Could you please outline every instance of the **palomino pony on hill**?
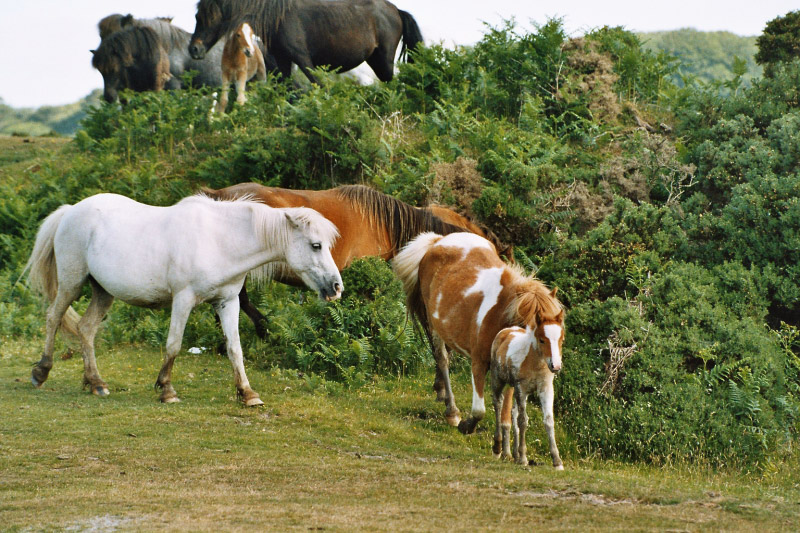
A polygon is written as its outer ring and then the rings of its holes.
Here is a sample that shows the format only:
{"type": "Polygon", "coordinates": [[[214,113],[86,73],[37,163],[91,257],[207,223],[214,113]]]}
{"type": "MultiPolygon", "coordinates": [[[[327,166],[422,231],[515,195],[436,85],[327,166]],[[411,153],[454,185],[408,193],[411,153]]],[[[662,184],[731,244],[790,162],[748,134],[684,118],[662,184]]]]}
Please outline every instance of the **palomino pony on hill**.
{"type": "Polygon", "coordinates": [[[499,257],[490,242],[473,234],[459,233],[444,236],[425,232],[405,246],[393,260],[393,269],[403,282],[408,302],[408,308],[433,334],[438,349],[434,350],[438,375],[443,378],[437,391],[446,404],[446,420],[464,433],[472,433],[485,414],[484,389],[486,375],[490,367],[492,345],[500,330],[514,326],[524,327],[531,332],[530,341],[535,340],[546,355],[547,363],[552,372],[560,371],[560,356],[564,333],[564,310],[555,296],[556,290],[550,291],[538,280],[524,275],[519,267],[506,265],[499,257]],[[473,399],[471,417],[462,421],[454,400],[449,378],[447,347],[460,351],[471,358],[473,386],[473,399]]]}
{"type": "Polygon", "coordinates": [[[236,103],[242,105],[246,102],[245,83],[255,76],[260,81],[266,81],[266,69],[263,55],[257,43],[258,39],[249,24],[245,22],[239,26],[226,42],[223,50],[221,67],[222,71],[222,86],[221,95],[217,108],[217,113],[223,113],[227,107],[230,81],[234,80],[237,93],[236,103]]]}
{"type": "Polygon", "coordinates": [[[249,22],[257,34],[264,42],[283,76],[290,76],[292,63],[296,64],[312,83],[317,82],[309,70],[320,65],[346,72],[366,61],[381,81],[390,81],[393,76],[395,52],[402,37],[401,58],[423,41],[418,25],[411,14],[398,9],[385,0],[200,0],[197,7],[195,32],[192,36],[189,50],[193,58],[201,59],[220,38],[228,34],[244,22],[249,22]]]}
{"type": "MultiPolygon", "coordinates": [[[[217,190],[204,189],[203,193],[213,198],[229,200],[245,196],[274,207],[308,207],[317,211],[336,225],[341,235],[330,252],[337,266],[341,271],[354,260],[361,257],[376,256],[388,261],[410,240],[422,232],[431,231],[441,234],[466,231],[487,237],[487,233],[466,218],[444,207],[426,208],[417,208],[371,188],[359,185],[348,185],[322,191],[285,189],[265,186],[255,183],[243,183],[217,190]]],[[[299,280],[285,265],[273,263],[253,273],[258,281],[270,279],[296,285],[299,280]]],[[[257,334],[262,338],[266,338],[265,318],[250,301],[243,285],[240,301],[242,311],[253,321],[257,334]]],[[[504,254],[509,254],[510,248],[504,247],[495,239],[495,244],[504,254]]],[[[491,232],[488,237],[495,238],[491,232]]]]}
{"type": "Polygon", "coordinates": [[[31,284],[52,302],[47,311],[44,354],[32,371],[32,383],[39,388],[45,382],[53,365],[53,347],[56,332],[64,317],[73,319],[70,329],[76,331],[82,344],[84,364],[84,383],[98,396],[107,396],[109,392],[96,367],[94,339],[101,321],[115,298],[142,307],[171,307],[171,318],[164,361],[156,383],[162,403],[179,401],[171,382],[172,365],[180,349],[184,328],[191,310],[200,303],[208,301],[214,306],[226,337],[228,356],[233,367],[236,389],[247,406],[264,403],[250,386],[244,369],[238,329],[239,315],[238,295],[248,271],[273,261],[285,262],[323,299],[332,300],[341,296],[342,280],[329,251],[338,233],[332,223],[313,210],[304,208],[276,209],[245,199],[222,203],[202,196],[189,197],[170,207],[148,206],[116,194],[98,194],[73,205],[63,205],[46,218],[38,231],[32,254],[26,266],[31,284]],[[84,316],[75,324],[76,312],[64,316],[87,282],[92,286],[92,300],[84,316]]]}

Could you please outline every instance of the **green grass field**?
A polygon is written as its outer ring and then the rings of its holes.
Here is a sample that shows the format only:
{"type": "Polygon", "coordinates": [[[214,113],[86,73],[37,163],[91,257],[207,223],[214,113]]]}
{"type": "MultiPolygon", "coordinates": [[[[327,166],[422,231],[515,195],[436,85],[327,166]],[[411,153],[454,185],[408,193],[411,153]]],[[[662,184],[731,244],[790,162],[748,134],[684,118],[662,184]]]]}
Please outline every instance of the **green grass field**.
{"type": "MultiPolygon", "coordinates": [[[[566,471],[555,473],[549,462],[535,405],[529,406],[535,422],[529,434],[529,454],[538,465],[526,468],[491,458],[491,409],[478,434],[466,437],[446,425],[429,387],[432,376],[386,378],[352,392],[291,371],[248,369],[250,380],[267,405],[249,410],[236,401],[229,361],[215,354],[180,354],[175,367],[174,384],[183,402],[162,406],[152,388],[162,357],[158,350],[133,346],[98,346],[98,363],[112,395],[103,400],[81,390],[82,360],[61,347],[49,380],[38,391],[29,382],[31,364],[38,359],[42,340],[3,339],[0,355],[0,529],[7,531],[250,530],[409,530],[657,530],[661,531],[734,530],[787,531],[800,522],[800,491],[796,473],[776,472],[758,477],[686,467],[662,469],[564,457],[566,471]]],[[[469,408],[469,380],[462,374],[455,377],[457,399],[463,408],[469,408]]]]}

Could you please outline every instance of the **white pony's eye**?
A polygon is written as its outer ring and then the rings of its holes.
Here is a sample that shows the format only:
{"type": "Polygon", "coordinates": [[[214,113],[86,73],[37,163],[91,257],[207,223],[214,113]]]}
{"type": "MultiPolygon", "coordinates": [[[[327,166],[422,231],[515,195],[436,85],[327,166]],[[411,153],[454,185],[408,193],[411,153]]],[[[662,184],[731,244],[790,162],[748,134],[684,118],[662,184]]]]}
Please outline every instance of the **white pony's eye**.
{"type": "Polygon", "coordinates": [[[321,243],[315,242],[317,243],[312,243],[312,245],[311,245],[313,250],[317,251],[321,250],[321,243]]]}

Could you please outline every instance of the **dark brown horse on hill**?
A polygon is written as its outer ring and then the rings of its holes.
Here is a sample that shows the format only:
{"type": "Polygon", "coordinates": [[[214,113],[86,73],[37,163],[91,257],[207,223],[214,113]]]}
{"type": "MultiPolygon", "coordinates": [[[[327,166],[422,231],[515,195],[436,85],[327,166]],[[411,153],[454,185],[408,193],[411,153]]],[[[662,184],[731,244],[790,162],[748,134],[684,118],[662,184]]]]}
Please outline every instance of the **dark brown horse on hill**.
{"type": "Polygon", "coordinates": [[[265,42],[269,53],[273,56],[282,75],[288,77],[291,73],[291,66],[294,62],[312,83],[316,81],[309,69],[319,66],[327,66],[344,72],[352,69],[366,61],[381,81],[390,81],[393,76],[395,52],[402,37],[401,58],[423,41],[418,25],[411,14],[398,9],[387,0],[200,0],[197,9],[195,30],[189,48],[192,57],[199,60],[221,38],[229,34],[244,22],[249,22],[258,36],[265,42]]]}
{"type": "Polygon", "coordinates": [[[160,91],[171,78],[169,55],[154,29],[147,27],[131,26],[106,37],[93,53],[92,65],[102,74],[104,81],[104,99],[109,102],[117,101],[119,91],[123,89],[131,89],[138,92],[147,91],[160,91]]]}

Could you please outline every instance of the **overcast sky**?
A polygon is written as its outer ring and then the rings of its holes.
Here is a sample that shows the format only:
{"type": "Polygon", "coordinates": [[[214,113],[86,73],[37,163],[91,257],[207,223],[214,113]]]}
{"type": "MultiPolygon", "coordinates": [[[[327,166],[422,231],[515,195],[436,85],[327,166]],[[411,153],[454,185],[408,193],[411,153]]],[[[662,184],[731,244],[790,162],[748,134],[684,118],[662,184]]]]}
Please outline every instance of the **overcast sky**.
{"type": "MultiPolygon", "coordinates": [[[[2,0],[3,6],[0,19],[0,96],[6,104],[16,107],[34,107],[74,102],[102,85],[102,76],[92,69],[90,49],[95,48],[99,42],[96,25],[100,18],[112,13],[131,13],[137,17],[174,16],[173,22],[190,32],[194,30],[195,0],[2,0]]],[[[395,5],[413,15],[422,29],[426,42],[441,42],[450,47],[456,44],[471,44],[480,39],[485,30],[484,22],[496,26],[504,19],[515,18],[520,28],[531,28],[530,22],[541,24],[554,17],[562,18],[568,34],[577,35],[601,26],[622,26],[633,31],[653,31],[692,28],[705,31],[729,31],[741,35],[759,35],[768,21],[800,8],[798,0],[668,0],[657,2],[638,0],[561,0],[544,2],[537,0],[394,0],[395,5]]]]}

